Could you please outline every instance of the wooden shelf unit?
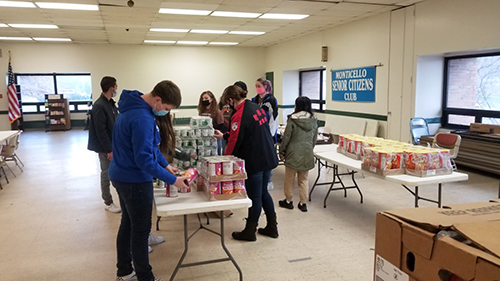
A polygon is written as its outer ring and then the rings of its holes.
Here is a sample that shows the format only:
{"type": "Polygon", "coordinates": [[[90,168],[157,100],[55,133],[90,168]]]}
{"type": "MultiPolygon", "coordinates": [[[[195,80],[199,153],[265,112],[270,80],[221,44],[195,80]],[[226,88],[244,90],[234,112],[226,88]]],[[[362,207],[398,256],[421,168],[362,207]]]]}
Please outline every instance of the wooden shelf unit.
{"type": "Polygon", "coordinates": [[[46,122],[46,131],[61,131],[59,130],[65,131],[71,129],[71,122],[69,110],[69,104],[67,99],[61,98],[51,98],[48,94],[46,97],[46,116],[45,114],[46,122]]]}

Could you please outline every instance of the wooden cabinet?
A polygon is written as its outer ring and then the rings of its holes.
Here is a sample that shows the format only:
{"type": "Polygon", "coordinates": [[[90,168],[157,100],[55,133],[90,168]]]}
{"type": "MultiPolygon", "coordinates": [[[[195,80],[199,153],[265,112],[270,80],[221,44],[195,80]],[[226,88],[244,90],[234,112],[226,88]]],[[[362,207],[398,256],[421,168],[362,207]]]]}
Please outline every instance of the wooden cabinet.
{"type": "Polygon", "coordinates": [[[61,130],[65,131],[71,129],[71,121],[69,111],[69,104],[67,99],[62,98],[62,95],[60,96],[61,98],[52,98],[58,95],[46,95],[46,116],[45,114],[46,121],[46,131],[56,131],[61,130]]]}

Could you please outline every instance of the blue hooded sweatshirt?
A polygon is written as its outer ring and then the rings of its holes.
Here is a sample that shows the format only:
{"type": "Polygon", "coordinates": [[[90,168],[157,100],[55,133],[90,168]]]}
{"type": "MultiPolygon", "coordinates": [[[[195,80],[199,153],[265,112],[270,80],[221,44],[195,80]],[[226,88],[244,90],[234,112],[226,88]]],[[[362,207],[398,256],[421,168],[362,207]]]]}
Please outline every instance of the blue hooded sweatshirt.
{"type": "Polygon", "coordinates": [[[109,170],[109,175],[111,179],[122,182],[130,182],[135,183],[152,181],[153,176],[167,183],[172,184],[178,179],[164,168],[169,164],[159,150],[159,144],[161,138],[151,106],[140,96],[144,95],[138,91],[133,91],[123,90],[118,104],[120,111],[113,130],[112,145],[113,156],[109,170]]]}

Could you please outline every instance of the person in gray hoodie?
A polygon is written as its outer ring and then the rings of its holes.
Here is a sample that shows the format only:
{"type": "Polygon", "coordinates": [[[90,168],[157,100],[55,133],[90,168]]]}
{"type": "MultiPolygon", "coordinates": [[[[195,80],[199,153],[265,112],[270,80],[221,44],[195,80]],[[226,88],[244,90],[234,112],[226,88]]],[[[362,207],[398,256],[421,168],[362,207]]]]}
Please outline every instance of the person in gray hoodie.
{"type": "Polygon", "coordinates": [[[315,167],[314,160],[313,151],[317,138],[317,120],[314,116],[311,106],[311,101],[308,97],[302,96],[296,99],[294,112],[289,116],[282,142],[279,147],[279,153],[280,157],[284,162],[286,168],[285,173],[285,180],[284,189],[285,199],[278,202],[279,206],[288,209],[293,209],[293,191],[295,176],[297,174],[300,196],[300,201],[297,206],[302,212],[307,212],[307,208],[306,204],[308,188],[308,172],[315,167]]]}

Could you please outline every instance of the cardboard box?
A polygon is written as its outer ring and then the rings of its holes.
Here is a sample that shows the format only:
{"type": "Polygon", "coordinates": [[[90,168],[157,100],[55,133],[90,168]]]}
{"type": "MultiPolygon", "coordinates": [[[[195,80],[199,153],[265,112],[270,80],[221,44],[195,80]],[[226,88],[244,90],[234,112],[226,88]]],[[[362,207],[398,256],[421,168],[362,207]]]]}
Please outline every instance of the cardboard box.
{"type": "Polygon", "coordinates": [[[492,134],[500,134],[500,125],[485,124],[479,123],[471,123],[470,126],[470,131],[477,132],[492,134]]]}
{"type": "Polygon", "coordinates": [[[500,281],[500,201],[458,205],[442,208],[418,208],[389,211],[378,213],[376,221],[375,260],[374,280],[381,281],[395,280],[442,281],[460,280],[489,281],[500,281]],[[470,245],[448,236],[436,235],[443,230],[450,230],[455,232],[463,239],[471,241],[470,245]],[[403,273],[398,277],[398,270],[403,273]]]}

